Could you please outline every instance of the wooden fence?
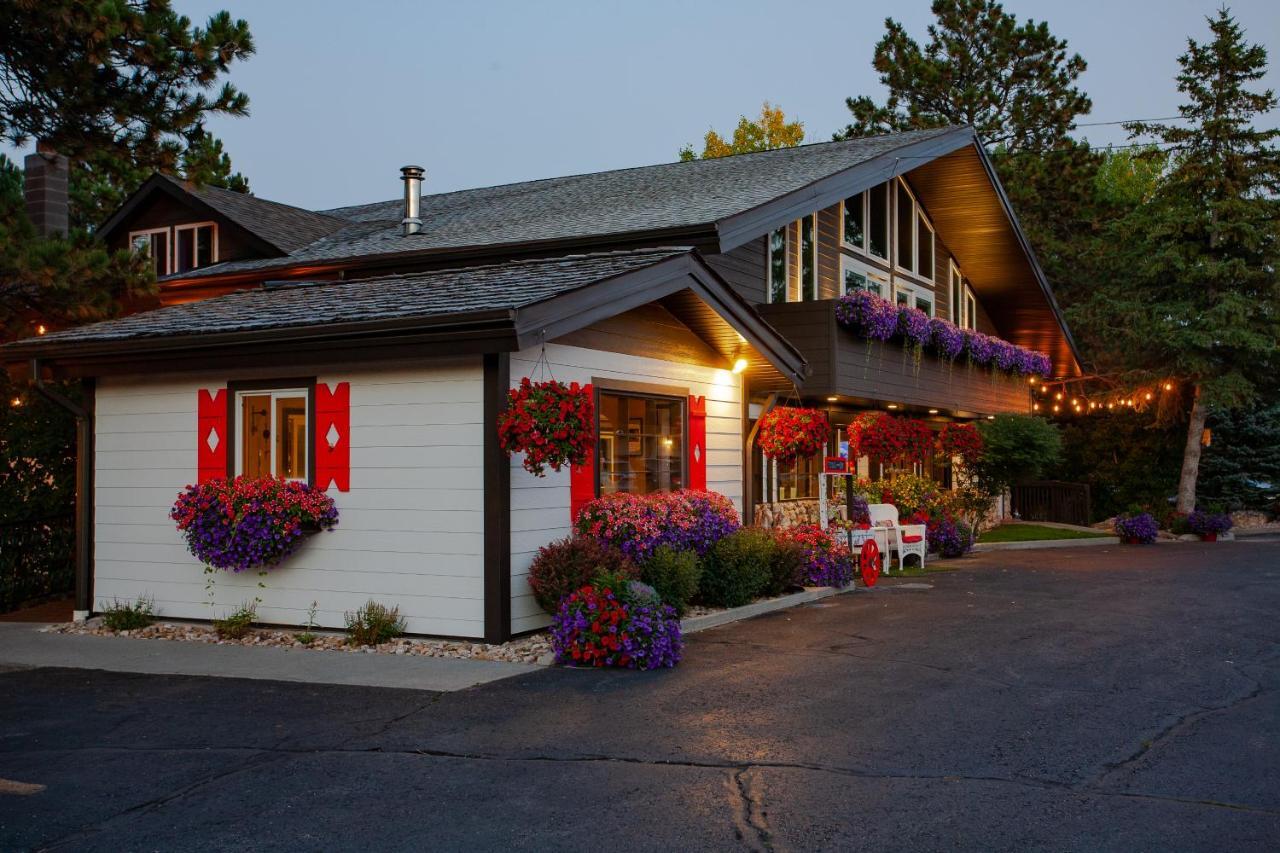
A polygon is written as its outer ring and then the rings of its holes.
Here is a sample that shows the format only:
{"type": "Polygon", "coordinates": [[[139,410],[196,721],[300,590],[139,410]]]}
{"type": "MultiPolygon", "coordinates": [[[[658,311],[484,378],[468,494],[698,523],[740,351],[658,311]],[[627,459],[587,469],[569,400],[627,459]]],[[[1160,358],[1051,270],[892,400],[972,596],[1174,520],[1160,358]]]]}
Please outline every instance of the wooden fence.
{"type": "Polygon", "coordinates": [[[0,614],[28,604],[74,592],[74,555],[75,533],[73,515],[65,515],[0,523],[0,614]]]}
{"type": "Polygon", "coordinates": [[[1091,523],[1091,502],[1089,485],[1085,484],[1054,481],[1022,483],[1011,488],[1011,509],[1014,515],[1025,521],[1045,521],[1086,526],[1091,523]]]}

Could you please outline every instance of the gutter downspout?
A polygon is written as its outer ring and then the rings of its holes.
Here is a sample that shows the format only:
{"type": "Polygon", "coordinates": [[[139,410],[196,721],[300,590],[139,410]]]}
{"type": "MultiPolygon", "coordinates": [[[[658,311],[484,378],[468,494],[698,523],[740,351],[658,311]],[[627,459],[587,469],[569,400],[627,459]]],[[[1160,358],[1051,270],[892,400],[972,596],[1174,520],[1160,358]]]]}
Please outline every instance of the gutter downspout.
{"type": "Polygon", "coordinates": [[[78,623],[88,619],[92,611],[92,563],[94,440],[93,391],[92,380],[85,380],[87,406],[80,405],[44,384],[39,358],[32,358],[30,364],[32,386],[40,395],[72,414],[76,421],[75,549],[75,598],[73,618],[78,623]]]}

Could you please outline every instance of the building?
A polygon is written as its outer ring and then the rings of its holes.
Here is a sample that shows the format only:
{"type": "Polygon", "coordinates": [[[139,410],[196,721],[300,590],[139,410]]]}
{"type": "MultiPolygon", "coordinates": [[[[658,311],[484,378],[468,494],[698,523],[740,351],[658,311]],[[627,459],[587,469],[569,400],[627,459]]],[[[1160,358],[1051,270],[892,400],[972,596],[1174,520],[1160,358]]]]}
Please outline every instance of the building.
{"type": "MultiPolygon", "coordinates": [[[[601,492],[704,487],[727,494],[749,519],[760,501],[812,496],[812,468],[765,466],[751,447],[752,425],[765,408],[790,398],[829,409],[837,428],[862,409],[887,407],[942,422],[1031,409],[1027,379],[909,355],[895,344],[869,344],[835,322],[835,299],[859,288],[1050,355],[1057,376],[1079,373],[1074,346],[1051,293],[976,136],[970,128],[946,128],[424,196],[420,167],[402,168],[404,199],[325,211],[311,211],[155,175],[98,231],[107,244],[147,252],[156,263],[162,305],[113,321],[53,332],[3,347],[9,369],[37,379],[86,379],[93,405],[83,413],[81,577],[77,607],[147,593],[168,618],[208,618],[203,567],[189,555],[167,515],[177,492],[195,479],[239,473],[307,478],[335,494],[343,520],[269,575],[259,614],[264,622],[299,624],[314,600],[321,626],[341,626],[343,613],[371,598],[400,606],[411,632],[499,640],[547,624],[524,581],[536,548],[569,532],[572,506],[601,492]],[[589,469],[532,477],[499,449],[493,425],[509,388],[523,377],[546,375],[594,386],[600,450],[589,469]]],[[[215,584],[219,612],[254,596],[259,578],[226,576],[215,584]]]]}

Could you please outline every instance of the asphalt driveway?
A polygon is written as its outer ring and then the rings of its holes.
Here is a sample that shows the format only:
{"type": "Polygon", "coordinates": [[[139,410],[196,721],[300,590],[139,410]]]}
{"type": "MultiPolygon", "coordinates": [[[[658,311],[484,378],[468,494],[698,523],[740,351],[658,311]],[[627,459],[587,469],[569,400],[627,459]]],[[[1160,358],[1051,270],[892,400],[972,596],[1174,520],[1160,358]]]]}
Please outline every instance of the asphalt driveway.
{"type": "Polygon", "coordinates": [[[452,693],[51,669],[0,672],[0,849],[108,850],[849,850],[1275,850],[1280,839],[1280,543],[1238,543],[993,553],[964,560],[959,571],[927,578],[933,588],[850,595],[697,635],[678,670],[644,674],[553,669],[452,693]]]}

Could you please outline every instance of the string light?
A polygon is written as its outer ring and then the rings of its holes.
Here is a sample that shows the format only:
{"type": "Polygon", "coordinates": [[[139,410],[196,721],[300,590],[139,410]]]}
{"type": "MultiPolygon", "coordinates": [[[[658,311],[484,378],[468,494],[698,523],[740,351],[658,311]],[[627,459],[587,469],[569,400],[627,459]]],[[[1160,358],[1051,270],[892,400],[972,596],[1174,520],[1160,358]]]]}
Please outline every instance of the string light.
{"type": "Polygon", "coordinates": [[[1055,396],[1055,400],[1061,401],[1063,398],[1063,394],[1059,391],[1055,396]]]}
{"type": "Polygon", "coordinates": [[[11,399],[11,406],[15,408],[22,406],[23,402],[21,397],[16,396],[11,399]]]}
{"type": "Polygon", "coordinates": [[[1145,396],[1146,401],[1150,401],[1153,399],[1153,395],[1151,392],[1147,392],[1145,396]]]}
{"type": "Polygon", "coordinates": [[[1060,406],[1059,406],[1055,404],[1052,408],[1052,412],[1056,413],[1060,411],[1060,406]]]}
{"type": "Polygon", "coordinates": [[[39,324],[36,328],[37,335],[45,335],[47,331],[47,327],[43,324],[39,324]]]}
{"type": "Polygon", "coordinates": [[[1033,403],[1033,411],[1039,411],[1041,406],[1037,403],[1033,403]]]}

